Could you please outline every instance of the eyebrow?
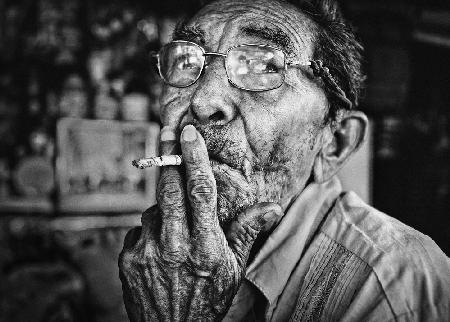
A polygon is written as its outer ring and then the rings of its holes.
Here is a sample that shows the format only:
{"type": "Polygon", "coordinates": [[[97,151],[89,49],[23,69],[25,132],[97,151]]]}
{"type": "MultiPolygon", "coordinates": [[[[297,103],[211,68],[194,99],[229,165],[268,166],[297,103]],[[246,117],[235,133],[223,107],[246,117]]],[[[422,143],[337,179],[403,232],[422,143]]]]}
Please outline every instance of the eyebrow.
{"type": "Polygon", "coordinates": [[[242,32],[250,36],[255,36],[262,39],[269,41],[275,44],[289,55],[292,56],[295,54],[294,50],[294,46],[289,36],[280,29],[275,27],[249,25],[241,28],[242,32]]]}
{"type": "Polygon", "coordinates": [[[190,41],[196,43],[200,45],[205,45],[206,41],[205,40],[205,32],[196,26],[188,26],[186,21],[181,21],[183,22],[178,23],[173,33],[173,40],[181,40],[190,41]]]}
{"type": "MultiPolygon", "coordinates": [[[[241,31],[248,36],[255,36],[273,43],[284,51],[290,56],[295,56],[294,46],[289,36],[279,28],[274,27],[251,25],[241,28],[241,31]]],[[[181,40],[190,41],[198,44],[204,46],[206,42],[205,37],[205,32],[197,26],[188,26],[186,21],[181,21],[176,27],[173,33],[173,40],[181,40]]]]}

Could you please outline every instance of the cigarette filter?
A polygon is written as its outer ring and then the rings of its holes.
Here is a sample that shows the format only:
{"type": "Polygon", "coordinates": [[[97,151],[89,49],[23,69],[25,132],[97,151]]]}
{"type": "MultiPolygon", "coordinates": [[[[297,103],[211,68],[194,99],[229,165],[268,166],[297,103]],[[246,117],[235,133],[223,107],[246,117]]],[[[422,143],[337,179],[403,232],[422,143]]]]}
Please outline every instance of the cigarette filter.
{"type": "Polygon", "coordinates": [[[179,165],[183,162],[182,157],[181,155],[165,155],[163,156],[158,156],[149,158],[145,158],[132,161],[132,165],[136,167],[137,168],[144,169],[150,167],[158,166],[160,167],[164,166],[175,165],[175,166],[179,165]]]}

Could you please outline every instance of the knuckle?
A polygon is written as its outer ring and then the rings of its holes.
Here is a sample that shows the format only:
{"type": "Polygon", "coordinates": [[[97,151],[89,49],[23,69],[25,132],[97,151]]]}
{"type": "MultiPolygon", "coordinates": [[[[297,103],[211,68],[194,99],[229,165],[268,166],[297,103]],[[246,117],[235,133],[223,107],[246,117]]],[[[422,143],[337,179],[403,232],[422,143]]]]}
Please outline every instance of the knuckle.
{"type": "Polygon", "coordinates": [[[201,275],[205,276],[210,272],[214,271],[215,268],[221,264],[219,256],[215,256],[210,254],[206,255],[207,254],[195,254],[191,256],[190,255],[189,261],[191,268],[191,270],[196,271],[197,275],[201,275]],[[199,273],[202,272],[204,273],[199,273]]]}
{"type": "Polygon", "coordinates": [[[246,224],[242,225],[238,225],[235,229],[237,230],[233,236],[235,240],[236,246],[238,248],[242,250],[243,250],[249,247],[253,242],[256,238],[258,234],[258,231],[251,226],[246,224]]]}
{"type": "Polygon", "coordinates": [[[196,264],[196,266],[207,268],[211,268],[221,263],[225,260],[224,256],[225,250],[229,245],[224,237],[222,242],[220,242],[221,237],[217,236],[196,235],[196,236],[192,238],[192,245],[190,258],[192,263],[196,264]]]}
{"type": "Polygon", "coordinates": [[[204,203],[211,202],[211,198],[215,196],[216,190],[215,183],[206,175],[199,175],[194,178],[190,179],[188,183],[190,188],[190,192],[191,202],[201,204],[204,203]]]}
{"type": "Polygon", "coordinates": [[[180,249],[181,250],[170,250],[162,248],[158,253],[159,260],[169,267],[177,267],[181,265],[185,260],[186,256],[186,252],[180,249]]]}
{"type": "Polygon", "coordinates": [[[157,196],[158,202],[159,204],[170,205],[176,203],[178,203],[183,197],[183,191],[182,191],[180,183],[176,181],[165,181],[165,182],[159,185],[159,187],[157,196]]]}
{"type": "Polygon", "coordinates": [[[242,231],[243,231],[242,235],[246,243],[247,242],[251,242],[256,238],[258,234],[258,230],[257,230],[253,227],[250,225],[242,225],[242,231]]]}

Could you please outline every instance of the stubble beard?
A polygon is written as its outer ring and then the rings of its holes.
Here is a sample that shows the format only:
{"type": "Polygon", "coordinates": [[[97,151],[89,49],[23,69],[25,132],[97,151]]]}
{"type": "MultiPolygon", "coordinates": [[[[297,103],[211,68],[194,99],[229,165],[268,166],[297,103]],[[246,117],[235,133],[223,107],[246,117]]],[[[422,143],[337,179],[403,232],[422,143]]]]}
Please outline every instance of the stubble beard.
{"type": "Polygon", "coordinates": [[[289,176],[286,170],[282,167],[275,169],[262,169],[254,171],[250,176],[243,175],[241,171],[230,168],[226,166],[214,165],[213,171],[217,187],[217,214],[221,227],[225,228],[241,213],[254,204],[262,202],[272,202],[280,204],[284,194],[289,188],[289,176]]]}
{"type": "MultiPolygon", "coordinates": [[[[224,228],[241,213],[254,204],[262,202],[269,202],[280,203],[286,191],[290,190],[293,172],[291,168],[292,158],[281,158],[280,156],[285,155],[284,144],[277,144],[271,153],[272,157],[264,161],[253,154],[245,135],[244,125],[241,119],[237,119],[234,128],[230,125],[217,127],[195,125],[205,140],[210,157],[211,166],[215,178],[217,190],[217,204],[216,211],[220,225],[224,228]]],[[[283,141],[283,137],[277,139],[283,141]]]]}

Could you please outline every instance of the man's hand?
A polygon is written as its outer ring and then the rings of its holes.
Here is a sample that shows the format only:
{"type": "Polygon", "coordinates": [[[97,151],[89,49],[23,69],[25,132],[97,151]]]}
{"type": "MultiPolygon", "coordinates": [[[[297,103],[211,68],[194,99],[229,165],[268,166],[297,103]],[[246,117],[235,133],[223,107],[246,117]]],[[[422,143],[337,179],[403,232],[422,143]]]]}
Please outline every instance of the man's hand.
{"type": "MultiPolygon", "coordinates": [[[[239,287],[245,272],[246,264],[251,247],[260,230],[268,223],[282,215],[281,206],[271,203],[258,204],[249,208],[232,223],[226,237],[220,226],[216,213],[217,191],[204,140],[192,125],[188,125],[184,129],[180,139],[186,173],[186,183],[181,175],[178,167],[173,166],[162,169],[158,190],[158,205],[143,214],[142,221],[142,229],[138,228],[129,232],[125,239],[124,247],[119,260],[120,272],[127,311],[131,321],[211,321],[220,320],[226,313],[239,287]]],[[[175,150],[175,134],[166,127],[161,134],[161,154],[173,154],[175,150]]]]}

